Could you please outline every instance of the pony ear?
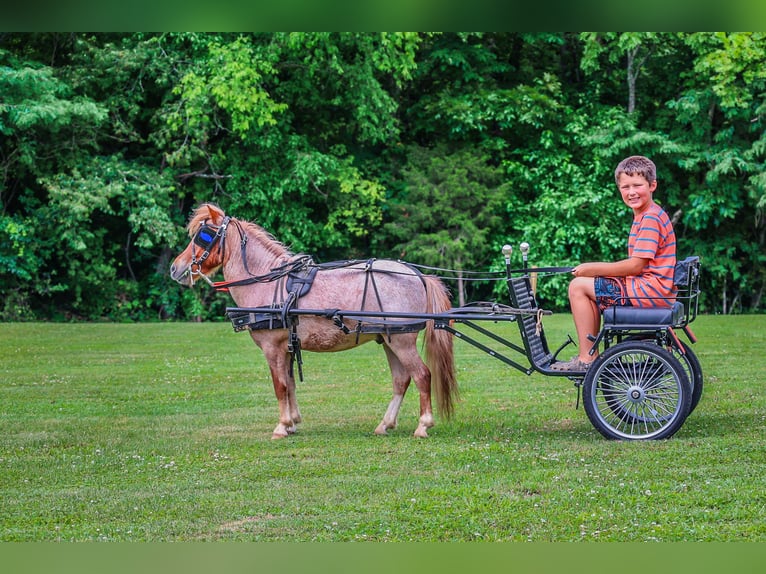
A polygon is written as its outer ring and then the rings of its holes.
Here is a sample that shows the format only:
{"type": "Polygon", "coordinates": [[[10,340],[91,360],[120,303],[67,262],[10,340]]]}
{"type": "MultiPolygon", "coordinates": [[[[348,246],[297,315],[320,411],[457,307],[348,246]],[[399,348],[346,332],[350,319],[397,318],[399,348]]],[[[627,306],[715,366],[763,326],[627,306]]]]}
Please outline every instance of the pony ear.
{"type": "Polygon", "coordinates": [[[217,206],[213,204],[204,204],[209,213],[209,218],[211,223],[217,226],[221,224],[225,216],[225,212],[217,206]]]}

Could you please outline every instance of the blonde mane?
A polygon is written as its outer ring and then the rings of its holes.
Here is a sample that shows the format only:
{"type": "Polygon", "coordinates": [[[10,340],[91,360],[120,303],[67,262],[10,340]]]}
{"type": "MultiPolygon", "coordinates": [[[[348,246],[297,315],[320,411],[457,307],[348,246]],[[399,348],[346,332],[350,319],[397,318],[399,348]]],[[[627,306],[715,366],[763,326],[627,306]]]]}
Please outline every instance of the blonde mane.
{"type": "Polygon", "coordinates": [[[243,228],[248,237],[258,242],[272,255],[276,257],[288,257],[294,255],[289,248],[260,226],[254,223],[248,221],[233,219],[243,228]]]}

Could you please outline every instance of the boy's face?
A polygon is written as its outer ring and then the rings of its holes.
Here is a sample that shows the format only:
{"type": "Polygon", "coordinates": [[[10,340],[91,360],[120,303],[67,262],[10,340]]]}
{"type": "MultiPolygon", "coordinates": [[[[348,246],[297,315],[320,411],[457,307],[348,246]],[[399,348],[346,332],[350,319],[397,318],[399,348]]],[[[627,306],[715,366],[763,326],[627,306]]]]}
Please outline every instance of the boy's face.
{"type": "Polygon", "coordinates": [[[618,186],[624,203],[634,211],[634,214],[639,214],[646,210],[652,203],[652,195],[657,186],[657,180],[649,183],[645,177],[641,175],[633,175],[621,173],[618,178],[618,186]]]}

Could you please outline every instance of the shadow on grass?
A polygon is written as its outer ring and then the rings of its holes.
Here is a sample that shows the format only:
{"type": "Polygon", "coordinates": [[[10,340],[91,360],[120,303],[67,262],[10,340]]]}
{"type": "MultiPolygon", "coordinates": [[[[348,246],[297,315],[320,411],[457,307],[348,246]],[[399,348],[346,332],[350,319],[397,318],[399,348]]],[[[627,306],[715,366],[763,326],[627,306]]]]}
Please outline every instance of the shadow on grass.
{"type": "Polygon", "coordinates": [[[766,421],[763,416],[753,412],[730,413],[700,412],[694,411],[687,419],[676,436],[687,438],[705,437],[710,438],[719,438],[729,436],[740,436],[746,439],[762,433],[766,425],[766,421]]]}

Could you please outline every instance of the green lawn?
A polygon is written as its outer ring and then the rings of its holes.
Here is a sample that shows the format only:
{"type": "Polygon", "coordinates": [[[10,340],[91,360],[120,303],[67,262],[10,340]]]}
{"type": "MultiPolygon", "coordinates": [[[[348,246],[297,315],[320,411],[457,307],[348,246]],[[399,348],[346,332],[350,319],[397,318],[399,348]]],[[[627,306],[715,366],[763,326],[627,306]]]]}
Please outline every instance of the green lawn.
{"type": "MultiPolygon", "coordinates": [[[[705,392],[699,406],[672,440],[654,442],[611,442],[602,438],[576,404],[576,391],[568,379],[523,375],[462,342],[455,343],[461,398],[452,421],[438,420],[427,441],[412,438],[417,419],[417,394],[413,386],[403,405],[398,428],[385,438],[372,434],[389,401],[391,388],[383,350],[374,343],[342,354],[304,354],[305,382],[299,383],[298,396],[304,419],[298,434],[282,441],[270,440],[278,413],[265,361],[245,333],[234,333],[229,323],[187,324],[0,324],[0,541],[78,540],[433,541],[503,540],[562,541],[591,540],[636,541],[766,541],[766,396],[766,316],[702,316],[692,325],[700,340],[694,347],[705,372],[705,392]]],[[[570,316],[562,314],[544,320],[549,342],[553,348],[573,329],[570,316]]],[[[493,327],[495,331],[516,336],[514,324],[493,327]]]]}

